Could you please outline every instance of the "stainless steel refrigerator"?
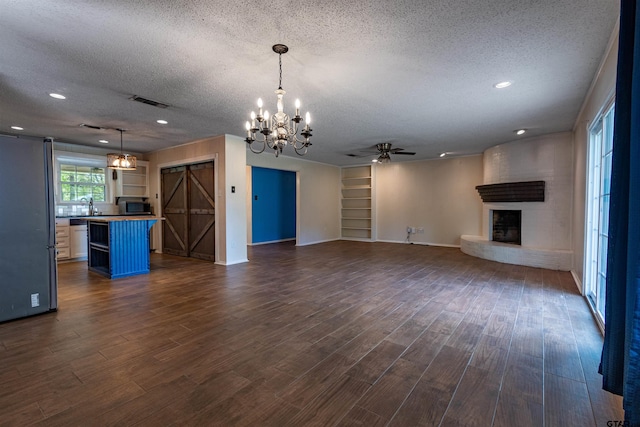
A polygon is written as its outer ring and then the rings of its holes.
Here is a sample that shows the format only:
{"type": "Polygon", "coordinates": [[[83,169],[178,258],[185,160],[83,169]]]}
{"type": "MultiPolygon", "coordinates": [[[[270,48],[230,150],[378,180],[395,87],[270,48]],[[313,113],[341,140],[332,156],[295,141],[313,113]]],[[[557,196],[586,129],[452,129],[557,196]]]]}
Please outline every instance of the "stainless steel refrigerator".
{"type": "Polygon", "coordinates": [[[48,138],[44,139],[24,137],[18,138],[0,135],[0,157],[2,161],[0,168],[0,322],[46,312],[57,309],[57,274],[55,252],[55,224],[52,149],[52,140],[48,138]]]}

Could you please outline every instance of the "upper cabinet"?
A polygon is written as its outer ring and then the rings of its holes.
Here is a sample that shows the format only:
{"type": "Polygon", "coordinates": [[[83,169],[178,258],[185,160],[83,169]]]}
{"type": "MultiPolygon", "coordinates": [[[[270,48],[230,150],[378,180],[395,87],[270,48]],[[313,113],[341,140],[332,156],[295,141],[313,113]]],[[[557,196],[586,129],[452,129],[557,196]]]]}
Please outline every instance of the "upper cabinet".
{"type": "Polygon", "coordinates": [[[149,163],[146,161],[137,160],[137,170],[117,170],[118,177],[115,186],[116,190],[115,195],[117,197],[140,197],[149,198],[149,163]]]}

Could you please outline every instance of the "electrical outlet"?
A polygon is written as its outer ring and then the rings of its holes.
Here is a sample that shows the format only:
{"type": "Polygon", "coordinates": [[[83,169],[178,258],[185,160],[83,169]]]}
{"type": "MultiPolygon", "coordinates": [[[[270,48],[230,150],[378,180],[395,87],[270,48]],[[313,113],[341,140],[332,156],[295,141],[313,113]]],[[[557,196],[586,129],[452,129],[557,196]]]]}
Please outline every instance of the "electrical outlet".
{"type": "Polygon", "coordinates": [[[40,305],[39,298],[39,293],[34,293],[36,294],[31,294],[31,307],[37,307],[40,305]]]}
{"type": "Polygon", "coordinates": [[[407,233],[411,233],[411,227],[408,226],[407,229],[407,233]]]}
{"type": "Polygon", "coordinates": [[[411,234],[416,234],[416,229],[415,227],[411,227],[411,234]]]}
{"type": "Polygon", "coordinates": [[[417,229],[417,233],[419,234],[423,234],[425,233],[425,229],[422,227],[418,227],[417,229]]]}

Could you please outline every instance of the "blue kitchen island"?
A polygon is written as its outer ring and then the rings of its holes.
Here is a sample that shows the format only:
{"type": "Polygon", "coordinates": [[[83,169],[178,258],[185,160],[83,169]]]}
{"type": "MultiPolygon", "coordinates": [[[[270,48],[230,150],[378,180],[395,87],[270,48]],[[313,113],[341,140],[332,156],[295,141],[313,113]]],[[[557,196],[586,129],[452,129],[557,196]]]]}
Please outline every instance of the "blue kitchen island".
{"type": "Polygon", "coordinates": [[[100,216],[87,218],[88,238],[88,266],[90,270],[112,279],[150,273],[150,239],[149,232],[152,226],[161,218],[150,216],[100,216]]]}

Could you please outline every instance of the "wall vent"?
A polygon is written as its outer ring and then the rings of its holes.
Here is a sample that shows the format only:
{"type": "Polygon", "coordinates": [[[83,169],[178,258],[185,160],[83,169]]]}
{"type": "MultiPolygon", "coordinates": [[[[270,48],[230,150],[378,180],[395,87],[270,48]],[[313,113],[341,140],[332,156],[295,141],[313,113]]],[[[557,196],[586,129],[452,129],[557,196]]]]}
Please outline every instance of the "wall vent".
{"type": "Polygon", "coordinates": [[[526,182],[520,182],[493,184],[475,186],[484,203],[499,202],[545,202],[545,181],[528,181],[526,182]]]}
{"type": "Polygon", "coordinates": [[[155,101],[151,100],[135,95],[128,99],[149,105],[164,109],[169,107],[169,105],[155,101]]]}

